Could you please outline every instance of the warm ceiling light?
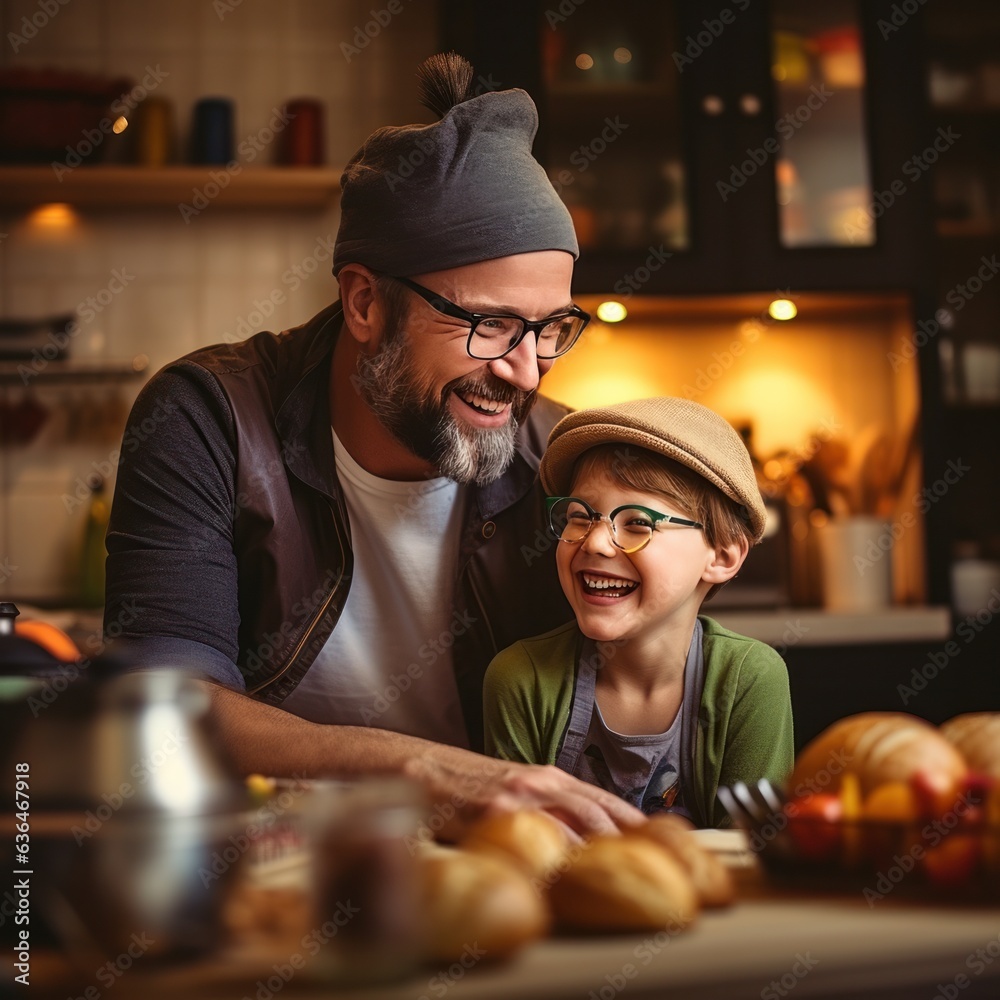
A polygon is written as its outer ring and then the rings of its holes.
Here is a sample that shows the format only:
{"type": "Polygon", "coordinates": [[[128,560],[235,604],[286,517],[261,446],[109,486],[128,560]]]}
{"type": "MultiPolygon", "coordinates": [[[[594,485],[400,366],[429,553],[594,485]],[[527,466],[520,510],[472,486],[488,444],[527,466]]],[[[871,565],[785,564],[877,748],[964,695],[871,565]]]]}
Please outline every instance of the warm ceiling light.
{"type": "Polygon", "coordinates": [[[116,134],[120,134],[126,130],[129,124],[127,119],[123,116],[119,116],[114,122],[112,126],[112,131],[116,134]]]}
{"type": "Polygon", "coordinates": [[[782,321],[792,320],[797,314],[797,307],[790,299],[776,299],[771,302],[768,307],[768,313],[772,319],[782,321]]]}
{"type": "Polygon", "coordinates": [[[600,303],[595,313],[601,321],[608,323],[615,323],[620,322],[627,317],[627,311],[624,305],[618,301],[611,300],[600,303]]]}
{"type": "Polygon", "coordinates": [[[575,64],[580,70],[588,70],[594,67],[594,59],[588,53],[581,53],[576,57],[575,64]]]}
{"type": "Polygon", "coordinates": [[[621,64],[626,64],[630,62],[632,58],[632,53],[627,47],[619,47],[614,50],[613,56],[616,61],[621,64]]]}

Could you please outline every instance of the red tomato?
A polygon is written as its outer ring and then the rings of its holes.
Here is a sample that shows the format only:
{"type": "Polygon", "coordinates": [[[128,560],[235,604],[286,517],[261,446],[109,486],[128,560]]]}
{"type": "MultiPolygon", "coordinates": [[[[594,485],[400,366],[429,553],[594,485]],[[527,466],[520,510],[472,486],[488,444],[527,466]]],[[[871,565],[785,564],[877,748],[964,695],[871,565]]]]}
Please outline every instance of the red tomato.
{"type": "Polygon", "coordinates": [[[815,793],[796,799],[787,808],[789,819],[789,830],[799,856],[804,859],[819,861],[833,860],[839,857],[841,845],[842,802],[838,795],[823,793],[815,793]]]}
{"type": "Polygon", "coordinates": [[[962,887],[968,883],[977,867],[981,851],[980,837],[956,832],[948,835],[936,846],[927,848],[923,858],[924,871],[929,882],[938,886],[948,888],[962,887]]]}

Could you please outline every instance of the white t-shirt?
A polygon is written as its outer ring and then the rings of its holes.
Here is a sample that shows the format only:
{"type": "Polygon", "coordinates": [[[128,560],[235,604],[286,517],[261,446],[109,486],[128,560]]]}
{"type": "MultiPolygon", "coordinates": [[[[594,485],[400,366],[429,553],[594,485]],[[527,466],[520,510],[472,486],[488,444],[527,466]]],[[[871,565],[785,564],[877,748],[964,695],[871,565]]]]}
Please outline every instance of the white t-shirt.
{"type": "Polygon", "coordinates": [[[453,670],[452,648],[455,637],[464,627],[452,607],[463,512],[463,488],[447,478],[402,483],[373,476],[357,464],[334,434],[336,467],[350,521],[354,570],[346,603],[336,628],[301,681],[281,707],[297,715],[318,723],[373,726],[459,746],[469,746],[453,670]]]}

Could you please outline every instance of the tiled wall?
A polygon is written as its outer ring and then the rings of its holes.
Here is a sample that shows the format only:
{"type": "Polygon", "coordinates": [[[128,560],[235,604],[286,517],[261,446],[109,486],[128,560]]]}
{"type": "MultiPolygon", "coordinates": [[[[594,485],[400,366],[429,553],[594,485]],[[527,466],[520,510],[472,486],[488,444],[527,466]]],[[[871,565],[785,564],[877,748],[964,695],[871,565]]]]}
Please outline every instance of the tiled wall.
{"type": "MultiPolygon", "coordinates": [[[[327,163],[339,166],[378,125],[430,119],[416,101],[412,70],[436,48],[436,10],[433,0],[407,0],[385,25],[373,30],[371,11],[386,4],[335,0],[62,0],[51,17],[37,0],[1,0],[0,11],[0,66],[59,67],[141,79],[153,68],[163,79],[154,92],[171,100],[179,137],[187,136],[194,102],[201,96],[226,96],[235,100],[235,140],[257,134],[286,99],[317,96],[325,103],[327,163]],[[363,47],[354,44],[367,25],[371,40],[363,47]]],[[[70,345],[75,357],[114,360],[148,354],[151,370],[196,347],[257,329],[280,329],[303,321],[337,297],[324,247],[335,237],[339,217],[336,202],[323,212],[232,210],[212,205],[186,223],[174,207],[116,212],[84,210],[75,225],[53,233],[24,215],[0,214],[0,317],[34,318],[75,311],[80,303],[110,287],[115,270],[128,279],[70,345]],[[294,292],[284,274],[311,256],[322,262],[294,292]],[[275,289],[287,292],[266,319],[254,303],[268,300],[275,289]]],[[[78,583],[79,552],[86,504],[74,503],[82,478],[108,465],[117,447],[115,419],[134,397],[139,383],[122,388],[98,385],[33,388],[34,399],[48,410],[48,420],[31,443],[0,448],[0,596],[49,602],[73,600],[78,583]]],[[[0,399],[13,406],[22,402],[24,389],[0,386],[0,399]]]]}

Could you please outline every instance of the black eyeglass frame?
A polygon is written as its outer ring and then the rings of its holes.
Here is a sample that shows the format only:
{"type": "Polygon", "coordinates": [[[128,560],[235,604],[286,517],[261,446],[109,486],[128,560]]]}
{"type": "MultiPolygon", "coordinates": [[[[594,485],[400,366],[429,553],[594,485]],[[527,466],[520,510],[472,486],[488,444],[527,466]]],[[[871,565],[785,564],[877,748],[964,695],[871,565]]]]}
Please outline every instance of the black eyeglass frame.
{"type": "Polygon", "coordinates": [[[540,321],[532,321],[513,313],[484,313],[470,312],[439,294],[405,277],[386,275],[421,297],[440,313],[471,324],[465,350],[469,356],[478,360],[498,360],[515,350],[529,332],[534,332],[536,339],[536,355],[539,359],[550,360],[563,356],[574,346],[593,317],[574,304],[570,310],[550,316],[540,321]],[[522,332],[501,354],[485,357],[472,353],[472,339],[480,322],[495,318],[516,319],[522,324],[522,332]],[[543,355],[538,350],[539,337],[543,329],[553,323],[571,316],[582,319],[584,323],[567,346],[557,354],[543,355]]]}

